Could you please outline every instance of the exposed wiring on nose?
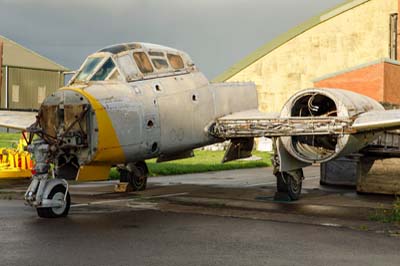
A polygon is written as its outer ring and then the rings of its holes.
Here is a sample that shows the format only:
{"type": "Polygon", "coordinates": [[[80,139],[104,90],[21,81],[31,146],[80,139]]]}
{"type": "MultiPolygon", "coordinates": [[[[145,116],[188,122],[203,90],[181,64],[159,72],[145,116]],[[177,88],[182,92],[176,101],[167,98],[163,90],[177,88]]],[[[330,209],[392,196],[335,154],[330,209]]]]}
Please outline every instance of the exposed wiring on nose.
{"type": "Polygon", "coordinates": [[[308,101],[308,107],[311,115],[313,110],[313,112],[318,112],[319,110],[319,106],[317,106],[313,105],[313,102],[315,98],[317,95],[316,93],[312,95],[308,101]]]}

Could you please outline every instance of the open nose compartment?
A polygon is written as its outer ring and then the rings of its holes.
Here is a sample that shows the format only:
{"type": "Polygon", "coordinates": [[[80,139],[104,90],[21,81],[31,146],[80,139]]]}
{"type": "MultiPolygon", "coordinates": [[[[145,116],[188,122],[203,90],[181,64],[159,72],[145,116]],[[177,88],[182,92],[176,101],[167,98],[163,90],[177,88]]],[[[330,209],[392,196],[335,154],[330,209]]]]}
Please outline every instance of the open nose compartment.
{"type": "Polygon", "coordinates": [[[91,138],[91,130],[94,126],[91,126],[91,106],[87,99],[78,93],[73,91],[63,90],[55,93],[47,97],[41,107],[39,114],[39,136],[49,144],[55,152],[54,155],[55,171],[57,176],[59,175],[66,179],[75,179],[77,173],[81,162],[85,161],[88,157],[90,152],[91,138]]]}
{"type": "MultiPolygon", "coordinates": [[[[299,156],[310,161],[319,161],[327,159],[335,154],[339,136],[337,135],[326,135],[322,136],[298,136],[292,137],[292,144],[294,151],[299,156]]],[[[291,109],[291,117],[336,117],[338,112],[335,102],[328,96],[318,93],[311,93],[306,95],[303,95],[293,102],[291,109]]],[[[310,123],[310,119],[308,121],[304,123],[310,123]]]]}

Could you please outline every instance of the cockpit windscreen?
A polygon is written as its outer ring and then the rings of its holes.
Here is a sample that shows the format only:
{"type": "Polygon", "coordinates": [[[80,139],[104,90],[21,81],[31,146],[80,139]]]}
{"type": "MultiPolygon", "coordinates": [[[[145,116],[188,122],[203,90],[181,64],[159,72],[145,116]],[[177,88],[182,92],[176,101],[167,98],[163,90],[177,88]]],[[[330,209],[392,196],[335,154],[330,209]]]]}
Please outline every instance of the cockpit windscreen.
{"type": "Polygon", "coordinates": [[[93,81],[98,81],[105,80],[115,68],[115,65],[112,59],[110,58],[109,58],[96,73],[91,79],[93,81]]]}
{"type": "Polygon", "coordinates": [[[89,57],[86,62],[78,76],[77,76],[75,80],[78,81],[85,81],[92,73],[97,66],[103,59],[103,57],[89,57]]]}

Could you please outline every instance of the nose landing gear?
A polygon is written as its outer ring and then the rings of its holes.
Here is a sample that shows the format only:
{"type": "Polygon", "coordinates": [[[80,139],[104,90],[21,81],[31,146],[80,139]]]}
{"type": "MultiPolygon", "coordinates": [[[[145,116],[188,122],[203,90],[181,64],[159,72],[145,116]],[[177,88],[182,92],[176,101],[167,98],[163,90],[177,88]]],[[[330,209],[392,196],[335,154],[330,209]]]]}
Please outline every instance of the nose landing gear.
{"type": "Polygon", "coordinates": [[[46,218],[53,218],[66,217],[69,211],[71,202],[69,193],[63,185],[59,184],[51,189],[49,195],[44,199],[53,207],[43,207],[39,207],[36,209],[39,217],[46,218]]]}
{"type": "Polygon", "coordinates": [[[48,218],[55,218],[67,216],[70,208],[70,199],[69,188],[67,180],[55,178],[54,175],[49,174],[54,172],[50,170],[49,159],[49,145],[42,140],[33,140],[33,144],[28,147],[29,150],[34,156],[36,163],[31,183],[25,194],[25,200],[27,204],[35,208],[39,217],[48,218]]]}

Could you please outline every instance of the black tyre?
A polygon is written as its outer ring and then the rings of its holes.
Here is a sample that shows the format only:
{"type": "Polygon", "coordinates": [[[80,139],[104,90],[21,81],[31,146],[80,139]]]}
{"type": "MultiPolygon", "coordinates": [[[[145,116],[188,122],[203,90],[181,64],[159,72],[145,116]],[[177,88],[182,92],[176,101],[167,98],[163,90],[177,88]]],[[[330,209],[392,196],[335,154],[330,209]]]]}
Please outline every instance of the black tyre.
{"type": "Polygon", "coordinates": [[[279,172],[276,174],[277,180],[277,191],[280,192],[286,193],[288,192],[288,188],[286,182],[287,179],[288,181],[288,177],[287,173],[283,173],[279,172]]]}
{"type": "Polygon", "coordinates": [[[148,173],[148,169],[145,163],[146,162],[139,162],[135,164],[135,168],[131,171],[129,171],[125,169],[119,169],[120,177],[120,181],[123,182],[129,182],[132,187],[134,191],[142,191],[146,189],[147,183],[148,173]]]}
{"type": "Polygon", "coordinates": [[[295,201],[299,199],[301,194],[302,186],[302,181],[298,181],[294,178],[291,175],[290,178],[288,180],[288,187],[287,185],[288,190],[288,194],[291,199],[291,200],[295,201]]]}
{"type": "MultiPolygon", "coordinates": [[[[39,217],[46,218],[56,218],[65,217],[68,215],[70,207],[71,201],[69,192],[67,192],[66,200],[65,204],[61,207],[57,207],[51,208],[53,207],[43,208],[37,208],[37,213],[39,217]]],[[[51,191],[48,197],[48,199],[58,199],[63,200],[65,196],[66,188],[65,186],[60,184],[60,185],[55,186],[51,191]]]]}
{"type": "Polygon", "coordinates": [[[291,200],[295,201],[299,199],[301,194],[302,186],[302,179],[297,178],[297,179],[288,173],[284,172],[282,173],[280,172],[276,174],[277,180],[277,191],[283,193],[287,193],[291,200]]]}

